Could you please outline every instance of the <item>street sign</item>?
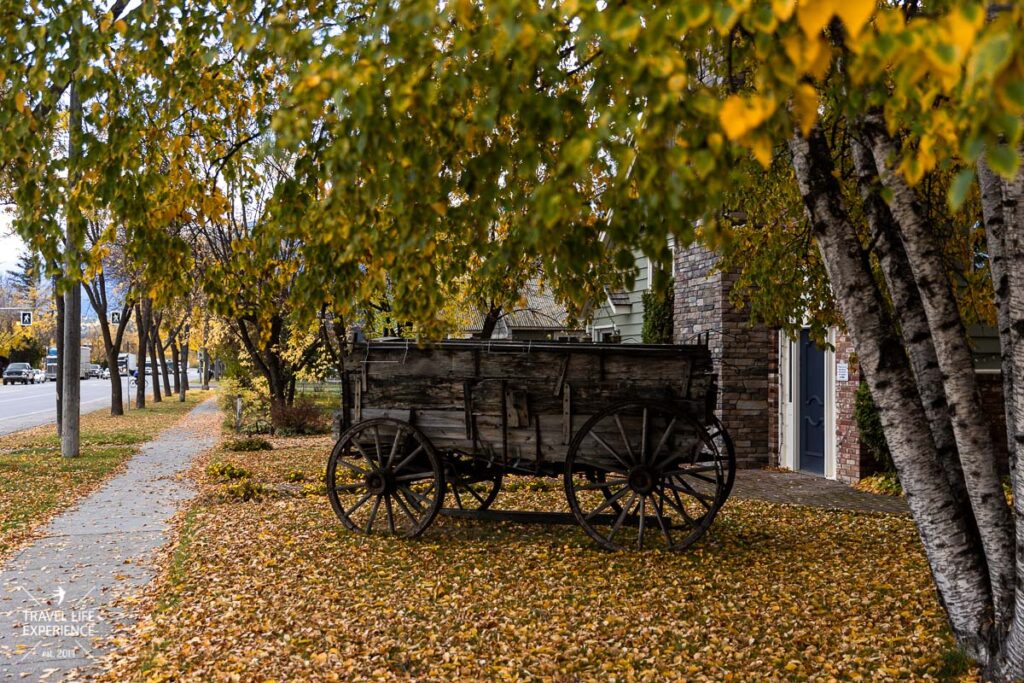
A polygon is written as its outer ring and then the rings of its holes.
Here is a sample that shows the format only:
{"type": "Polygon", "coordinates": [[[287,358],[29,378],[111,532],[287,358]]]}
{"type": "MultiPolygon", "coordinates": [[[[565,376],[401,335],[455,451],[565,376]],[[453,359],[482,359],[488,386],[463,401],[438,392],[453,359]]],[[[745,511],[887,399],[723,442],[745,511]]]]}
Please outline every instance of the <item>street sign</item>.
{"type": "Polygon", "coordinates": [[[33,313],[30,311],[20,311],[20,324],[23,326],[31,326],[33,322],[33,313]]]}
{"type": "Polygon", "coordinates": [[[121,313],[116,311],[111,313],[111,325],[119,325],[121,318],[121,313]]]}

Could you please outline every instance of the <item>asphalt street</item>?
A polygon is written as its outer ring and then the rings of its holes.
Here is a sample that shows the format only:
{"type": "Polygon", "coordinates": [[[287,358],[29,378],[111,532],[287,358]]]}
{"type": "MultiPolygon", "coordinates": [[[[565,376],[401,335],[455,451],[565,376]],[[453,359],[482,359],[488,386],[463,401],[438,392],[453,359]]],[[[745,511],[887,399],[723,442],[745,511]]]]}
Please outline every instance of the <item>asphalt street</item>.
{"type": "MultiPolygon", "coordinates": [[[[30,385],[0,385],[0,435],[56,421],[55,393],[56,385],[53,381],[40,384],[30,385]]],[[[110,381],[95,378],[81,381],[82,413],[110,407],[110,381]]]]}

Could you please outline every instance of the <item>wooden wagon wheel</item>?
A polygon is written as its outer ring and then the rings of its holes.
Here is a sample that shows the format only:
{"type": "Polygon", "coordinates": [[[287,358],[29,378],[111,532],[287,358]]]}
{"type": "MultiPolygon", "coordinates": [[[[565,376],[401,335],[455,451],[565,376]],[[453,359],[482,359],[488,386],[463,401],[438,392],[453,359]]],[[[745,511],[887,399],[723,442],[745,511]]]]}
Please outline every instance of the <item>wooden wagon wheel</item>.
{"type": "Polygon", "coordinates": [[[609,549],[641,548],[648,546],[677,550],[688,547],[705,533],[727,496],[727,484],[735,464],[729,453],[723,453],[707,429],[670,403],[638,400],[615,405],[591,417],[574,436],[566,458],[564,480],[566,495],[574,515],[584,530],[602,546],[609,549]]]}
{"type": "Polygon", "coordinates": [[[452,492],[452,499],[457,510],[486,510],[496,499],[502,487],[502,474],[499,470],[486,476],[461,475],[457,473],[448,473],[444,476],[452,492]]]}
{"type": "Polygon", "coordinates": [[[429,441],[421,431],[406,422],[390,418],[377,418],[358,423],[345,432],[334,447],[328,463],[326,481],[328,497],[337,516],[348,529],[365,534],[381,531],[410,538],[417,536],[427,528],[442,506],[445,489],[444,473],[440,459],[429,441]]]}

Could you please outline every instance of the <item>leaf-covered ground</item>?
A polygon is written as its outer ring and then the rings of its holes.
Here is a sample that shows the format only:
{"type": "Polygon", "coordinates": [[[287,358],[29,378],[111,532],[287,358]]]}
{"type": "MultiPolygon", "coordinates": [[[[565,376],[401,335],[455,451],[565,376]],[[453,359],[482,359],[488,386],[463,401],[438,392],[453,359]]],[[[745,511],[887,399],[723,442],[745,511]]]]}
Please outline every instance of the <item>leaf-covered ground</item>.
{"type": "MultiPolygon", "coordinates": [[[[963,668],[955,653],[912,522],[901,517],[834,512],[733,499],[705,538],[696,548],[677,554],[598,551],[577,527],[458,521],[441,516],[419,541],[359,537],[341,528],[323,495],[269,496],[248,503],[226,499],[203,471],[208,462],[230,462],[251,471],[254,479],[270,485],[298,477],[318,481],[330,444],[326,438],[275,440],[276,451],[250,453],[212,452],[193,468],[205,491],[180,517],[178,543],[168,552],[163,577],[151,587],[142,620],[119,638],[120,650],[108,660],[107,680],[437,680],[818,680],[949,679],[963,668]]],[[[522,480],[498,498],[500,508],[566,509],[557,481],[538,489],[522,480]]]]}
{"type": "Polygon", "coordinates": [[[192,391],[184,404],[175,401],[165,401],[142,410],[133,410],[119,418],[112,417],[104,410],[82,416],[82,456],[75,459],[61,459],[58,438],[52,425],[46,425],[0,437],[0,561],[10,554],[56,513],[72,505],[110,476],[136,452],[139,446],[178,420],[198,402],[209,396],[209,392],[192,391]]]}

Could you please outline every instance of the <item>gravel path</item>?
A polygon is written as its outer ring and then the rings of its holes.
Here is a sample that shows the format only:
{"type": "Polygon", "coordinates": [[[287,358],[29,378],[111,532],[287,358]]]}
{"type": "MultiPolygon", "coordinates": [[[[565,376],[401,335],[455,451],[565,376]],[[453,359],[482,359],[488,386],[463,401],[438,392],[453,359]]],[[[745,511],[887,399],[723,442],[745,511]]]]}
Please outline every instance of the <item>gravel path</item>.
{"type": "Polygon", "coordinates": [[[185,418],[150,442],[128,463],[125,471],[71,509],[53,519],[41,537],[12,558],[0,570],[0,680],[60,680],[77,667],[87,670],[100,654],[93,640],[109,633],[115,623],[124,623],[125,612],[111,603],[151,581],[154,573],[146,561],[153,551],[168,541],[168,521],[182,501],[194,495],[194,488],[179,474],[186,470],[193,458],[215,445],[220,417],[213,399],[196,406],[185,418]]]}

